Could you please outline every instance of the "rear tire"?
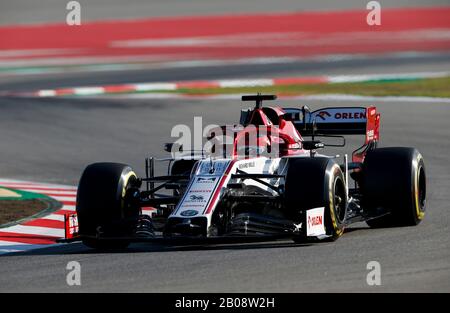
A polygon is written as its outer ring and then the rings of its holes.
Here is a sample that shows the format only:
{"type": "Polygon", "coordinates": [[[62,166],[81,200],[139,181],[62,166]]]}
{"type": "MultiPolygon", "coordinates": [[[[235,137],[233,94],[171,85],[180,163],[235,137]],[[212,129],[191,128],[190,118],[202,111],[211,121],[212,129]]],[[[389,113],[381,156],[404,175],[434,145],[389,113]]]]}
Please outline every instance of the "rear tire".
{"type": "MultiPolygon", "coordinates": [[[[136,175],[128,165],[115,163],[95,163],[86,167],[81,177],[78,188],[76,209],[79,223],[79,232],[81,236],[97,236],[100,231],[104,237],[124,237],[132,235],[138,217],[141,209],[125,202],[126,188],[133,184],[137,179],[136,175]]],[[[98,249],[117,249],[126,248],[130,243],[125,240],[100,240],[93,238],[84,238],[83,243],[87,246],[98,249]]]]}
{"type": "MultiPolygon", "coordinates": [[[[306,211],[313,208],[324,207],[324,222],[326,233],[332,241],[338,239],[344,233],[344,223],[346,215],[347,199],[344,176],[340,167],[334,160],[327,158],[315,157],[313,158],[298,158],[289,160],[289,166],[286,178],[285,189],[285,195],[287,214],[291,219],[299,219],[305,223],[306,219],[306,211]]],[[[306,238],[306,228],[304,234],[293,240],[297,242],[304,242],[306,238]]]]}
{"type": "Polygon", "coordinates": [[[390,212],[390,214],[374,219],[367,221],[368,225],[374,228],[401,226],[411,226],[419,224],[425,216],[426,194],[426,175],[423,157],[417,149],[412,148],[394,147],[388,148],[380,148],[369,152],[366,157],[363,166],[363,176],[361,185],[363,196],[363,206],[369,210],[375,210],[380,207],[390,212]]]}

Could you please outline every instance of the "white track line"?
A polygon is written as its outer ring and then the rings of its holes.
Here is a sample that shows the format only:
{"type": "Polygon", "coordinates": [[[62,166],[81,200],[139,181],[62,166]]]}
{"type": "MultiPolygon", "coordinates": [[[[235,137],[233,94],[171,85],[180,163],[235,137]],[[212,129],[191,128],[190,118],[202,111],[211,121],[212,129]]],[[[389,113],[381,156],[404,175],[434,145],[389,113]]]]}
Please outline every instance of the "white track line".
{"type": "Polygon", "coordinates": [[[50,214],[48,215],[42,218],[44,218],[45,219],[59,221],[64,222],[64,215],[58,214],[50,214]]]}
{"type": "Polygon", "coordinates": [[[434,78],[440,78],[449,76],[450,74],[449,72],[415,72],[411,73],[407,73],[387,74],[377,74],[355,75],[342,75],[328,76],[329,82],[332,83],[348,83],[357,82],[384,80],[406,79],[411,78],[411,79],[434,78]]]}
{"type": "MultiPolygon", "coordinates": [[[[76,197],[77,192],[72,190],[51,190],[45,191],[47,190],[28,189],[21,189],[21,190],[38,193],[42,193],[51,197],[57,196],[60,195],[64,195],[76,197]]],[[[15,188],[18,189],[20,188],[15,188]]]]}
{"type": "Polygon", "coordinates": [[[51,196],[51,198],[53,198],[57,200],[58,201],[62,202],[69,201],[71,202],[76,201],[76,197],[72,196],[73,197],[59,196],[51,196]]]}
{"type": "Polygon", "coordinates": [[[135,84],[133,85],[136,91],[140,92],[149,91],[163,90],[168,91],[176,90],[178,86],[174,83],[141,83],[139,84],[135,84]]]}
{"type": "Polygon", "coordinates": [[[185,88],[194,88],[199,90],[212,87],[223,88],[252,87],[277,86],[290,84],[321,83],[325,84],[344,83],[383,81],[406,79],[419,79],[445,77],[450,76],[450,72],[446,71],[440,72],[426,72],[404,73],[371,74],[359,75],[343,75],[300,77],[288,77],[249,79],[216,80],[206,81],[185,81],[165,83],[161,82],[138,83],[138,84],[129,83],[117,85],[74,87],[50,90],[39,90],[34,92],[16,93],[11,93],[11,95],[21,96],[42,97],[73,96],[79,96],[84,97],[106,95],[111,94],[149,92],[153,91],[160,92],[179,90],[185,88]]]}
{"type": "Polygon", "coordinates": [[[58,229],[46,227],[34,226],[15,225],[7,228],[1,229],[1,231],[20,234],[33,235],[48,236],[58,238],[63,238],[65,234],[64,233],[64,229],[58,229]]]}
{"type": "Polygon", "coordinates": [[[22,182],[6,180],[1,180],[0,183],[1,186],[13,186],[19,188],[37,188],[52,189],[71,190],[73,191],[77,189],[76,187],[72,186],[63,185],[55,184],[41,184],[30,182],[22,182]]]}
{"type": "Polygon", "coordinates": [[[315,100],[340,101],[366,101],[389,102],[412,102],[441,103],[450,103],[450,98],[427,97],[399,96],[398,97],[392,96],[364,96],[354,95],[332,94],[327,95],[315,95],[294,97],[294,99],[315,100]]]}
{"type": "Polygon", "coordinates": [[[64,205],[61,209],[63,210],[74,211],[76,210],[74,205],[64,205]]]}
{"type": "MultiPolygon", "coordinates": [[[[366,101],[389,102],[415,102],[422,103],[420,102],[433,103],[450,103],[450,98],[401,96],[400,97],[390,96],[364,96],[356,95],[334,94],[319,94],[317,95],[281,96],[280,95],[279,100],[315,100],[338,101],[366,101]]],[[[102,96],[102,98],[107,98],[113,100],[118,98],[122,99],[126,98],[135,99],[163,99],[186,100],[201,100],[205,101],[220,100],[229,100],[240,101],[242,94],[224,94],[218,95],[198,96],[179,94],[157,94],[134,94],[110,96],[102,96]]]]}

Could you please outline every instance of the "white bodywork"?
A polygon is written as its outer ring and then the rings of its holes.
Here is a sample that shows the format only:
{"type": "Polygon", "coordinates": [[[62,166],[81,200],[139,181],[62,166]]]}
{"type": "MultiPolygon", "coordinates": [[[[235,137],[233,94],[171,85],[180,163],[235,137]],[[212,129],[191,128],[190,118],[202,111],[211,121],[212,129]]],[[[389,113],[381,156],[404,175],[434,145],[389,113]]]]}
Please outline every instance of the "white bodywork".
{"type": "MultiPolygon", "coordinates": [[[[232,179],[232,174],[239,174],[238,171],[243,171],[247,174],[272,174],[285,175],[287,171],[287,167],[288,159],[293,157],[298,158],[309,157],[309,154],[279,158],[271,158],[261,157],[242,160],[220,159],[213,160],[209,159],[199,160],[198,166],[193,171],[190,182],[182,198],[172,213],[169,217],[187,218],[188,217],[207,217],[207,227],[211,226],[212,215],[223,194],[227,188],[228,183],[241,183],[247,186],[253,185],[275,196],[279,195],[274,190],[252,179],[247,179],[243,180],[238,178],[232,179]]],[[[325,214],[324,207],[308,209],[305,224],[307,236],[309,236],[321,238],[326,235],[324,218],[325,214]]],[[[262,180],[275,187],[284,184],[284,178],[268,178],[262,180]]],[[[347,158],[344,158],[346,171],[347,173],[347,158]]],[[[329,157],[318,153],[317,156],[325,157],[329,157]]],[[[346,180],[346,188],[348,188],[347,177],[346,180]]]]}
{"type": "MultiPolygon", "coordinates": [[[[198,165],[192,174],[190,183],[187,188],[185,193],[173,212],[170,217],[196,217],[203,216],[207,217],[209,228],[211,221],[211,216],[233,174],[237,174],[239,170],[249,174],[284,174],[286,170],[287,158],[273,158],[259,157],[242,160],[234,160],[226,159],[212,160],[208,159],[200,160],[198,165]]],[[[247,185],[254,185],[263,189],[276,195],[275,192],[266,186],[251,179],[243,181],[235,178],[233,182],[240,182],[247,185]]],[[[272,185],[276,186],[280,184],[281,178],[263,179],[272,185]]]]}

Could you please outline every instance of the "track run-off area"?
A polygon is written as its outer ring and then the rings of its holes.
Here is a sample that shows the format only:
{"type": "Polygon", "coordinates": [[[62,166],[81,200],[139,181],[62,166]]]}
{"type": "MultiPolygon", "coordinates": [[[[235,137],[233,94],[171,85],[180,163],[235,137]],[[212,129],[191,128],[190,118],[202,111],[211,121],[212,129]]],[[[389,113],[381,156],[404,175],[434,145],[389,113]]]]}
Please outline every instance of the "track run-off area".
{"type": "Polygon", "coordinates": [[[22,251],[44,247],[54,244],[56,239],[64,237],[64,214],[74,212],[75,210],[76,192],[76,188],[70,186],[27,182],[11,180],[0,180],[0,186],[14,189],[43,194],[52,198],[60,203],[59,208],[53,212],[40,218],[32,219],[25,222],[7,227],[0,228],[0,254],[22,251]]]}
{"type": "Polygon", "coordinates": [[[90,22],[78,27],[72,27],[65,24],[55,24],[6,26],[0,27],[0,73],[34,73],[58,71],[57,66],[103,66],[103,70],[126,69],[136,69],[135,63],[145,63],[146,66],[170,62],[176,66],[194,65],[209,61],[255,60],[261,62],[282,61],[292,59],[325,56],[333,56],[338,59],[340,55],[357,54],[377,54],[409,51],[420,52],[447,51],[450,47],[449,33],[450,23],[448,18],[450,11],[448,7],[384,9],[382,26],[371,26],[367,24],[367,10],[224,15],[195,17],[142,19],[125,21],[108,21],[90,22]]]}

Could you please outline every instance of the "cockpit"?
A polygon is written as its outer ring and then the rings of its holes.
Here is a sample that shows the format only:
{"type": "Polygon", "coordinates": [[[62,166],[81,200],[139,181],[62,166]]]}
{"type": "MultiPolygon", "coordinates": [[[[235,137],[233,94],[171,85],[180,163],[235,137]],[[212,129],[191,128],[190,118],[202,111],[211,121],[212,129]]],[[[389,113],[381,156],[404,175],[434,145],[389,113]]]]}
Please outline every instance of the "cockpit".
{"type": "Polygon", "coordinates": [[[212,130],[208,139],[210,141],[211,155],[218,157],[222,157],[247,158],[263,156],[270,157],[277,157],[298,152],[301,146],[301,137],[292,122],[283,119],[284,112],[281,108],[273,107],[266,107],[262,108],[249,109],[241,111],[240,125],[230,126],[225,126],[212,130]]]}

